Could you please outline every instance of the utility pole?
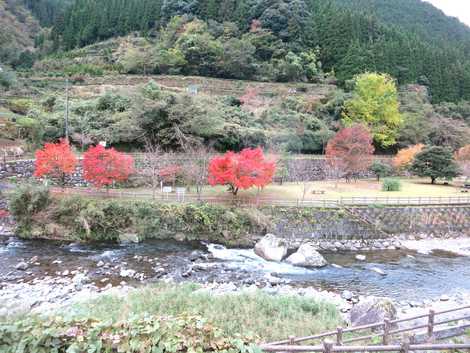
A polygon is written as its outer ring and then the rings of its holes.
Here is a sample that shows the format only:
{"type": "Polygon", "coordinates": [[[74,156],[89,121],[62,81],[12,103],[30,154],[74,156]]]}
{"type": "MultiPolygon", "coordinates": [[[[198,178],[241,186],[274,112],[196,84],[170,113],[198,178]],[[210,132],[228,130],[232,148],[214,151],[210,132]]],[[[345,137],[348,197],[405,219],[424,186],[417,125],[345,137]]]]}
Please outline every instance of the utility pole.
{"type": "Polygon", "coordinates": [[[65,138],[68,143],[69,141],[69,80],[67,77],[66,82],[66,102],[65,121],[65,138]]]}

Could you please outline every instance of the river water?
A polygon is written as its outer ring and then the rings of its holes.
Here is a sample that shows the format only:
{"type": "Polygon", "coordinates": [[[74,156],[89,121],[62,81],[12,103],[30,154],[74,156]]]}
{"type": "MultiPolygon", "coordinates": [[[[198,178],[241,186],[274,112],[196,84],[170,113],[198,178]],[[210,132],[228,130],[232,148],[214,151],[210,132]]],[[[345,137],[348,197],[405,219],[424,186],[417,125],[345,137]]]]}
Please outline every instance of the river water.
{"type": "Polygon", "coordinates": [[[428,255],[419,254],[410,251],[394,250],[363,253],[368,257],[365,262],[357,261],[353,253],[327,253],[323,254],[331,265],[321,269],[307,269],[265,261],[254,254],[252,250],[244,249],[227,249],[218,245],[186,244],[163,241],[154,241],[138,244],[119,245],[115,244],[68,244],[57,242],[35,241],[27,241],[14,238],[5,238],[0,241],[0,282],[30,281],[48,276],[73,276],[74,271],[87,271],[89,276],[97,286],[115,285],[125,281],[130,284],[151,282],[163,278],[170,278],[177,281],[212,282],[228,282],[248,284],[256,283],[262,285],[268,282],[273,283],[278,280],[289,281],[291,285],[302,287],[312,286],[318,289],[325,289],[338,292],[349,290],[359,294],[391,297],[397,300],[419,300],[453,294],[460,291],[470,291],[470,257],[460,256],[443,252],[435,252],[428,255]],[[16,270],[15,266],[22,261],[31,263],[26,271],[16,270]],[[385,275],[374,272],[374,268],[382,270],[385,275]],[[125,271],[136,271],[132,278],[125,271]]]}

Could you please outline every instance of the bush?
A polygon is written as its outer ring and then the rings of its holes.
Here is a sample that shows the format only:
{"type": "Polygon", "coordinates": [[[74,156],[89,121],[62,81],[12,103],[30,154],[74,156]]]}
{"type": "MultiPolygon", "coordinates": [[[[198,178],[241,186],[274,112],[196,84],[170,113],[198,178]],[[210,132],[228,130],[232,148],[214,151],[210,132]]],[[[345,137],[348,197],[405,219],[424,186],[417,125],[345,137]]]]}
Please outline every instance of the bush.
{"type": "Polygon", "coordinates": [[[103,76],[104,72],[103,68],[99,66],[92,64],[73,64],[75,65],[70,65],[68,66],[64,69],[64,73],[69,76],[83,75],[96,76],[103,76]]]}
{"type": "Polygon", "coordinates": [[[120,322],[112,323],[108,321],[100,321],[92,319],[72,321],[68,321],[58,317],[43,319],[34,317],[11,323],[0,324],[0,351],[5,353],[24,352],[28,353],[47,352],[139,352],[143,353],[158,352],[198,352],[221,351],[233,353],[240,352],[260,352],[253,346],[248,346],[250,340],[235,336],[229,337],[223,337],[220,330],[198,316],[185,316],[181,317],[142,315],[120,322]]]}
{"type": "Polygon", "coordinates": [[[388,178],[383,180],[382,191],[391,192],[400,191],[401,189],[401,184],[400,180],[396,179],[388,178]]]}
{"type": "Polygon", "coordinates": [[[16,76],[13,72],[6,69],[0,67],[0,87],[5,87],[3,88],[9,89],[10,88],[16,84],[16,76]]]}
{"type": "Polygon", "coordinates": [[[159,239],[198,240],[204,240],[231,245],[250,245],[252,234],[264,234],[270,223],[265,217],[251,210],[206,204],[164,204],[141,201],[100,200],[78,197],[55,199],[49,199],[49,194],[40,205],[34,201],[37,192],[29,188],[18,190],[14,199],[12,212],[20,226],[18,230],[18,235],[25,238],[34,237],[60,237],[70,240],[99,241],[117,241],[122,233],[136,233],[142,240],[155,238],[159,239]],[[62,234],[49,234],[47,225],[53,225],[62,229],[62,234]]]}
{"type": "Polygon", "coordinates": [[[49,191],[47,188],[28,185],[23,185],[16,189],[10,199],[9,207],[10,211],[15,218],[17,223],[18,231],[21,233],[29,234],[33,225],[35,222],[34,217],[39,214],[49,206],[51,202],[49,191]]]}
{"type": "Polygon", "coordinates": [[[242,292],[234,294],[212,295],[208,292],[202,291],[198,285],[189,283],[177,285],[159,283],[141,288],[123,297],[111,295],[104,296],[94,300],[74,305],[65,312],[66,318],[75,320],[91,318],[102,320],[119,321],[133,316],[148,313],[158,316],[169,315],[175,317],[186,315],[194,316],[199,315],[208,320],[221,330],[224,337],[233,337],[236,333],[245,337],[258,337],[264,340],[272,340],[283,339],[294,332],[300,336],[326,331],[337,327],[341,320],[338,310],[332,304],[313,298],[305,298],[298,296],[279,295],[273,296],[261,291],[249,292],[242,292]]]}

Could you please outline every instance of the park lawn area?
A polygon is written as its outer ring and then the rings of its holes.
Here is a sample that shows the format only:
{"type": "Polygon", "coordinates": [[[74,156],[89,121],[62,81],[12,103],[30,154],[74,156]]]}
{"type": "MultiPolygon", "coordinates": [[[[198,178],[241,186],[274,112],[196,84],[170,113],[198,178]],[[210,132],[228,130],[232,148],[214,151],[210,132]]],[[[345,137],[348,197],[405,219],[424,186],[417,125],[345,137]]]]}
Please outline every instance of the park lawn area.
{"type": "MultiPolygon", "coordinates": [[[[356,181],[346,182],[343,180],[336,181],[332,180],[324,181],[318,181],[306,183],[296,183],[272,184],[261,190],[254,188],[247,190],[240,190],[237,197],[240,199],[255,199],[257,196],[264,199],[285,200],[323,200],[356,197],[366,197],[370,198],[379,197],[455,197],[468,195],[461,193],[461,186],[458,182],[450,183],[446,185],[442,182],[432,185],[428,179],[416,178],[401,178],[401,190],[394,192],[386,192],[382,191],[382,181],[379,182],[375,179],[365,179],[356,181]],[[323,193],[314,193],[319,191],[325,192],[323,193]]],[[[213,187],[208,185],[203,188],[202,197],[212,197],[225,198],[232,201],[233,197],[228,191],[226,187],[222,186],[213,187]]],[[[135,194],[136,200],[142,197],[149,198],[152,194],[151,188],[129,188],[127,189],[115,189],[110,192],[117,193],[121,192],[135,194]]],[[[196,192],[194,187],[187,189],[187,196],[196,196],[196,192]]],[[[156,193],[156,198],[163,198],[159,188],[156,193]]],[[[89,189],[81,188],[82,191],[88,190],[93,192],[93,189],[89,189]]],[[[78,188],[73,189],[68,189],[71,193],[78,188]]]]}
{"type": "MultiPolygon", "coordinates": [[[[456,184],[444,185],[443,182],[433,185],[426,179],[417,179],[401,178],[402,187],[401,191],[395,192],[385,192],[381,190],[382,186],[382,181],[378,182],[374,179],[370,179],[354,181],[348,183],[342,180],[338,181],[322,181],[310,182],[306,184],[305,200],[316,200],[346,197],[440,197],[461,196],[460,187],[456,184]],[[314,191],[324,191],[324,194],[315,194],[314,191]]],[[[269,185],[258,193],[258,189],[243,190],[239,191],[239,197],[256,197],[257,193],[261,198],[269,198],[287,200],[294,200],[301,199],[304,192],[304,183],[284,183],[283,185],[273,184],[269,185]]],[[[230,196],[225,187],[220,186],[214,187],[207,186],[203,192],[204,196],[219,196],[226,195],[230,196]]]]}

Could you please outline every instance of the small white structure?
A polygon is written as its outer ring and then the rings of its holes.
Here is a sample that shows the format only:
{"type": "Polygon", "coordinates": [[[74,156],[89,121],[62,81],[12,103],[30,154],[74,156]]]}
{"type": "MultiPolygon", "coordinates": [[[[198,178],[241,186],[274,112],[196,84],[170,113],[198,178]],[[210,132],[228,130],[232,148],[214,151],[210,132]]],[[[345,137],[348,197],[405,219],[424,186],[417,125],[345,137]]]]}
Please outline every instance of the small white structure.
{"type": "Polygon", "coordinates": [[[177,200],[181,202],[184,202],[184,200],[186,192],[186,188],[184,187],[177,187],[176,190],[177,200]]]}

